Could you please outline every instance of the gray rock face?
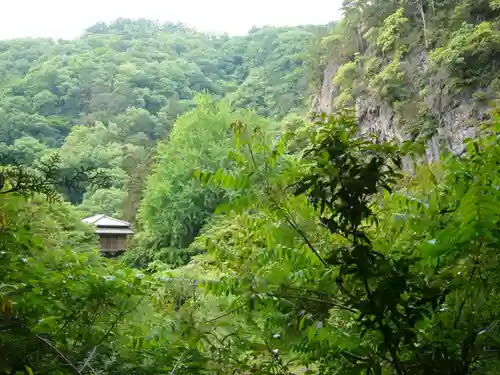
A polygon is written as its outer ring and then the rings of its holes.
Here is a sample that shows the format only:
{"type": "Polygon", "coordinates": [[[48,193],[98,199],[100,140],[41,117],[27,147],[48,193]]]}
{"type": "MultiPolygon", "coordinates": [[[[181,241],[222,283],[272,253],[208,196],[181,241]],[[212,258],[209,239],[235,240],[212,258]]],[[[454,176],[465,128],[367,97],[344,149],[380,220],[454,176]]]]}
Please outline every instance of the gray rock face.
{"type": "Polygon", "coordinates": [[[317,93],[313,99],[312,108],[312,112],[317,113],[323,113],[331,115],[333,110],[333,100],[338,94],[338,90],[333,83],[333,79],[336,73],[340,66],[335,60],[331,60],[325,69],[322,80],[322,84],[317,93]]]}
{"type": "MultiPolygon", "coordinates": [[[[448,94],[436,83],[431,82],[429,86],[429,94],[423,99],[430,111],[437,120],[439,125],[435,134],[429,139],[425,158],[429,163],[438,159],[443,148],[460,155],[464,150],[464,140],[475,136],[478,122],[485,119],[489,110],[489,106],[478,104],[472,97],[472,92],[465,92],[453,95],[448,94]]],[[[399,124],[393,108],[387,103],[381,103],[372,98],[359,96],[356,100],[356,114],[359,126],[362,132],[370,132],[382,140],[387,139],[397,139],[401,141],[409,139],[409,135],[404,132],[399,124]]],[[[333,60],[325,69],[322,86],[313,102],[313,112],[321,112],[331,115],[333,110],[333,103],[338,91],[332,81],[340,65],[333,60]]],[[[428,70],[427,54],[424,50],[411,56],[408,64],[413,64],[423,73],[428,70]]]]}
{"type": "Polygon", "coordinates": [[[394,118],[394,111],[388,104],[378,103],[372,98],[358,98],[356,101],[356,116],[362,132],[368,132],[377,136],[379,140],[396,139],[403,141],[408,138],[399,129],[394,118]]]}

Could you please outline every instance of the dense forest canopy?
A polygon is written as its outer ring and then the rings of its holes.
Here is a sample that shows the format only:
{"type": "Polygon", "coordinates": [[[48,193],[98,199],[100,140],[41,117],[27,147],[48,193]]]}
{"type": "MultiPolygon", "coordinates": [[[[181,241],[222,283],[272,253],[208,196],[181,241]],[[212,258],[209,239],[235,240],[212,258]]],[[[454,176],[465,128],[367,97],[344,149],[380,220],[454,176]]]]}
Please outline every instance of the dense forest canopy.
{"type": "Polygon", "coordinates": [[[74,40],[50,40],[40,39],[8,40],[0,42],[0,119],[0,152],[12,155],[17,162],[27,165],[42,160],[57,150],[66,167],[92,166],[106,171],[112,176],[110,188],[76,194],[66,197],[88,214],[98,212],[134,219],[140,195],[136,184],[143,185],[156,140],[167,138],[177,117],[194,107],[196,93],[208,93],[215,99],[227,98],[238,108],[252,109],[263,116],[280,119],[291,112],[303,113],[310,89],[306,63],[311,42],[325,33],[328,27],[312,26],[281,28],[266,27],[251,29],[247,36],[237,37],[206,35],[180,24],[159,24],[151,21],[120,19],[110,24],[101,23],[88,28],[84,35],[74,40]]]}
{"type": "Polygon", "coordinates": [[[254,29],[245,37],[212,36],[197,32],[180,25],[169,24],[161,25],[145,20],[118,20],[110,25],[100,24],[92,26],[77,40],[22,40],[2,41],[0,45],[1,57],[2,132],[0,140],[8,145],[23,137],[32,137],[52,147],[61,145],[74,125],[91,125],[98,121],[119,123],[124,137],[143,133],[148,138],[154,140],[165,136],[177,116],[193,106],[192,100],[196,93],[207,92],[218,98],[228,95],[239,106],[254,109],[262,115],[280,118],[292,111],[302,111],[308,91],[308,83],[305,75],[304,62],[308,57],[308,48],[312,39],[320,36],[324,27],[268,28],[254,29]],[[255,89],[261,90],[257,96],[255,89]]]}
{"type": "Polygon", "coordinates": [[[207,35],[178,24],[158,24],[145,20],[121,20],[93,25],[76,41],[20,40],[0,41],[0,374],[151,375],[349,374],[354,375],[494,375],[500,373],[500,187],[500,110],[496,108],[498,97],[500,6],[499,0],[381,0],[371,1],[345,0],[343,19],[334,25],[252,29],[246,36],[207,35]],[[123,257],[109,260],[99,255],[94,230],[80,221],[84,214],[104,213],[134,222],[135,235],[123,257]],[[448,132],[461,138],[459,148],[444,142],[437,158],[428,158],[429,147],[448,132]]]}

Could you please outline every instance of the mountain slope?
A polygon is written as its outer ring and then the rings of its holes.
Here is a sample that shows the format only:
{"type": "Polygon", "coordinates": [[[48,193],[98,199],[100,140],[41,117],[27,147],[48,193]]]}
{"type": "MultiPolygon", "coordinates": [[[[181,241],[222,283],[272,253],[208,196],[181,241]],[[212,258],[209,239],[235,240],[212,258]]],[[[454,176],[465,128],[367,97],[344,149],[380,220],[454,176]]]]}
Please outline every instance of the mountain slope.
{"type": "MultiPolygon", "coordinates": [[[[1,116],[0,141],[8,144],[25,135],[33,137],[51,146],[60,145],[74,124],[92,124],[96,121],[112,121],[132,108],[147,110],[151,122],[142,130],[151,139],[165,136],[175,117],[191,106],[194,93],[205,91],[219,98],[229,93],[238,105],[252,108],[265,115],[282,117],[292,109],[301,107],[308,88],[303,66],[310,41],[320,31],[321,27],[272,28],[254,29],[245,37],[212,36],[197,32],[182,25],[158,24],[145,20],[130,20],[120,19],[109,25],[99,24],[90,27],[81,38],[69,41],[35,40],[0,41],[1,58],[0,112],[1,116]]],[[[128,129],[134,134],[139,129],[128,129]]]]}
{"type": "Polygon", "coordinates": [[[97,212],[134,219],[156,141],[167,138],[177,117],[195,106],[194,98],[197,93],[208,93],[215,99],[228,98],[236,108],[250,108],[263,115],[279,119],[291,111],[303,112],[309,89],[305,63],[311,41],[322,33],[327,27],[311,26],[284,28],[267,27],[251,30],[248,35],[237,37],[207,35],[179,24],[159,24],[151,21],[119,19],[110,24],[99,23],[91,27],[77,40],[58,41],[43,39],[0,41],[0,152],[14,157],[17,162],[28,165],[43,160],[55,151],[59,152],[63,166],[77,169],[86,166],[102,170],[111,177],[111,188],[68,194],[67,198],[89,214],[97,212]]]}

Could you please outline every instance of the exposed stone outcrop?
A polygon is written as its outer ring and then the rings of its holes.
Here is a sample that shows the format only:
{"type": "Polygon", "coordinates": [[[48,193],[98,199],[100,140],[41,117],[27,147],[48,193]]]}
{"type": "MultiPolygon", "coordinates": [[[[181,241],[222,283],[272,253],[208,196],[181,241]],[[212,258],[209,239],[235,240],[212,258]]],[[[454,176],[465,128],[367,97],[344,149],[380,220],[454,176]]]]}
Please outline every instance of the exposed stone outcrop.
{"type": "MultiPolygon", "coordinates": [[[[437,120],[438,126],[435,132],[429,139],[425,158],[429,161],[437,160],[443,148],[460,155],[464,149],[464,140],[475,136],[477,123],[486,118],[489,110],[487,105],[477,103],[472,96],[473,91],[452,95],[445,91],[436,83],[429,82],[429,94],[423,99],[433,117],[437,120]]],[[[411,135],[407,134],[399,123],[394,110],[389,103],[382,103],[371,97],[357,97],[356,102],[356,115],[361,131],[370,132],[381,139],[397,139],[401,141],[409,139],[411,135]]],[[[313,103],[312,112],[321,112],[331,115],[333,110],[333,103],[338,91],[333,83],[333,79],[339,67],[337,62],[331,61],[327,66],[324,72],[322,85],[313,103]]],[[[417,67],[413,74],[426,73],[428,64],[426,51],[421,51],[406,59],[407,64],[417,67]]]]}
{"type": "Polygon", "coordinates": [[[340,66],[335,60],[330,60],[326,67],[324,71],[323,77],[321,81],[322,82],[321,86],[316,94],[313,99],[312,106],[312,113],[325,113],[331,116],[332,112],[333,100],[336,96],[338,94],[338,90],[333,83],[333,79],[336,73],[340,66]]]}

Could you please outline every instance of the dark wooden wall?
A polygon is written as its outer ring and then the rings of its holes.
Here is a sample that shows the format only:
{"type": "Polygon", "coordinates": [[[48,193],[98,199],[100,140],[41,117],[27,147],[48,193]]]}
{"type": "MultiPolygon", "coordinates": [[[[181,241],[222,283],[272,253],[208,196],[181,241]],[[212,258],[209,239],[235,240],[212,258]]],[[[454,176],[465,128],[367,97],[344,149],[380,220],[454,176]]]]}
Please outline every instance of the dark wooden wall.
{"type": "Polygon", "coordinates": [[[126,246],[126,235],[121,235],[115,234],[117,235],[100,234],[100,239],[101,251],[105,252],[108,251],[125,251],[127,247],[126,246]]]}

